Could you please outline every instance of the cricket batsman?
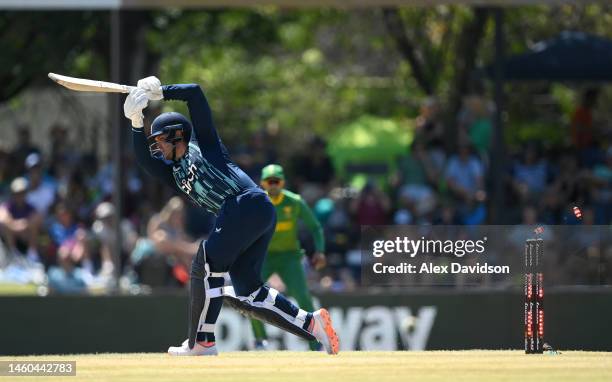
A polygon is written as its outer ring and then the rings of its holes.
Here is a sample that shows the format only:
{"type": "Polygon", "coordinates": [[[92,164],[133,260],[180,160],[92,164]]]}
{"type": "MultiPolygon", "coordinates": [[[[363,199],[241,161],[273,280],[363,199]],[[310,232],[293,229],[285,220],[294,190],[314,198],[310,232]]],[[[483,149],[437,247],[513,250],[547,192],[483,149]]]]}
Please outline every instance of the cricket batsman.
{"type": "MultiPolygon", "coordinates": [[[[302,221],[313,236],[315,248],[315,252],[311,258],[311,262],[315,269],[322,269],[326,263],[324,252],[325,246],[323,230],[312,211],[299,195],[285,189],[285,178],[283,168],[277,164],[271,164],[263,168],[261,178],[261,185],[267,193],[276,209],[277,222],[275,231],[268,247],[268,254],[263,264],[262,280],[268,280],[271,275],[276,273],[286,286],[286,294],[296,299],[300,307],[308,311],[314,310],[311,296],[309,292],[302,262],[305,252],[301,249],[298,237],[298,220],[302,221]]],[[[251,320],[255,341],[255,349],[265,349],[267,342],[267,337],[264,325],[261,321],[251,320]]],[[[320,346],[317,341],[310,341],[310,350],[319,350],[320,346]]]]}
{"type": "Polygon", "coordinates": [[[326,309],[311,312],[298,308],[276,290],[265,285],[262,280],[262,267],[269,243],[275,230],[276,218],[274,206],[265,192],[260,188],[232,161],[215,128],[210,107],[201,88],[194,84],[162,85],[157,77],[148,77],[138,81],[137,87],[130,92],[124,104],[124,114],[132,123],[133,144],[138,162],[150,174],[158,178],[198,206],[216,215],[215,226],[207,240],[203,240],[191,265],[190,284],[188,338],[180,346],[168,348],[169,355],[183,356],[216,355],[215,326],[224,298],[227,303],[245,315],[270,323],[309,341],[319,341],[329,354],[338,354],[339,342],[326,309]],[[185,100],[192,122],[178,112],[161,113],[152,123],[150,134],[145,136],[142,110],[148,105],[148,100],[185,100]],[[224,287],[224,277],[228,272],[234,287],[224,287]]]}

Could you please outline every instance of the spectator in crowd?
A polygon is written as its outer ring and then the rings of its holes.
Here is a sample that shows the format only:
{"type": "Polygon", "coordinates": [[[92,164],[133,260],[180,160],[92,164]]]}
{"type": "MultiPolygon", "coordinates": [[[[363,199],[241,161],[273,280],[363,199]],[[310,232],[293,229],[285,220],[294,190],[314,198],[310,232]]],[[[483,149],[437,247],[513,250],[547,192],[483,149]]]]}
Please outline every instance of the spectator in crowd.
{"type": "Polygon", "coordinates": [[[9,250],[13,256],[18,255],[25,252],[29,260],[35,262],[40,261],[37,248],[37,240],[42,223],[42,217],[26,199],[26,192],[29,184],[25,178],[20,177],[12,181],[10,187],[11,195],[8,201],[0,205],[0,232],[9,250]]]}
{"type": "Polygon", "coordinates": [[[319,137],[313,137],[310,142],[301,155],[294,159],[294,177],[296,192],[300,193],[306,202],[311,205],[318,199],[326,194],[334,177],[334,170],[331,159],[326,151],[326,142],[319,137]]]}
{"type": "Polygon", "coordinates": [[[41,215],[46,216],[48,209],[55,202],[56,188],[56,184],[53,178],[45,174],[40,154],[36,153],[32,153],[25,159],[25,165],[27,172],[27,177],[29,185],[26,199],[41,215]]]}
{"type": "Polygon", "coordinates": [[[12,162],[16,168],[16,174],[23,174],[25,169],[24,164],[27,157],[31,154],[35,153],[40,155],[40,149],[31,142],[31,137],[29,129],[27,126],[20,126],[17,131],[17,143],[14,149],[11,153],[12,162]]]}
{"type": "Polygon", "coordinates": [[[49,235],[54,243],[59,247],[68,240],[73,238],[78,228],[78,226],[74,218],[74,214],[64,202],[60,202],[55,205],[54,212],[51,218],[51,221],[49,225],[49,235]]]}
{"type": "Polygon", "coordinates": [[[452,204],[448,202],[443,202],[438,209],[439,210],[438,215],[434,219],[433,224],[440,225],[457,225],[461,223],[458,219],[456,212],[452,204]]]}
{"type": "Polygon", "coordinates": [[[547,161],[540,157],[537,148],[534,144],[529,144],[523,152],[521,160],[515,162],[513,166],[513,172],[512,185],[515,192],[521,202],[529,202],[541,197],[542,194],[547,186],[549,169],[547,161]]]}
{"type": "Polygon", "coordinates": [[[369,181],[363,188],[357,197],[352,202],[350,207],[351,213],[355,216],[357,225],[384,225],[389,223],[389,215],[391,211],[391,203],[389,198],[373,181],[369,181]]]}
{"type": "MultiPolygon", "coordinates": [[[[95,210],[95,220],[91,227],[92,238],[98,250],[96,257],[92,256],[91,273],[97,273],[101,277],[108,278],[112,276],[115,265],[113,261],[113,256],[114,246],[116,242],[116,234],[114,226],[114,220],[116,213],[114,205],[109,202],[103,202],[98,205],[95,210]]],[[[124,218],[121,222],[122,247],[118,266],[121,267],[127,263],[129,256],[135,248],[138,236],[130,221],[124,218]]]]}
{"type": "Polygon", "coordinates": [[[276,137],[270,134],[266,130],[262,129],[253,134],[249,143],[251,153],[253,160],[253,168],[256,172],[255,176],[251,178],[259,185],[260,179],[261,171],[268,163],[276,163],[278,155],[276,151],[277,143],[275,139],[276,137]]]}
{"type": "Polygon", "coordinates": [[[72,167],[82,161],[82,153],[78,150],[74,150],[72,142],[70,141],[69,130],[64,126],[57,124],[51,127],[50,135],[51,147],[50,160],[51,164],[63,164],[72,167]]]}
{"type": "Polygon", "coordinates": [[[396,213],[393,222],[407,224],[413,221],[413,218],[420,219],[426,215],[430,214],[436,206],[437,198],[436,194],[439,178],[442,171],[442,163],[438,163],[428,150],[427,152],[424,141],[416,140],[412,144],[410,153],[400,158],[399,169],[397,179],[400,187],[398,195],[400,208],[396,213]]]}
{"type": "Polygon", "coordinates": [[[584,94],[581,102],[572,115],[570,129],[572,143],[574,147],[580,150],[591,148],[594,144],[595,134],[593,124],[593,110],[596,106],[600,90],[593,88],[586,90],[584,94]]]}
{"type": "MultiPolygon", "coordinates": [[[[577,158],[574,152],[565,152],[558,161],[558,168],[551,184],[544,195],[544,199],[539,203],[543,208],[543,213],[544,221],[550,224],[577,222],[571,211],[572,207],[577,204],[583,205],[587,199],[590,199],[588,187],[588,170],[579,167],[577,158]]],[[[533,203],[537,203],[534,199],[533,203]]]]}
{"type": "Polygon", "coordinates": [[[444,126],[441,120],[440,107],[437,99],[432,97],[431,97],[424,100],[421,105],[419,114],[416,119],[416,134],[415,139],[422,141],[427,148],[434,148],[441,149],[444,145],[444,126]]]}
{"type": "Polygon", "coordinates": [[[482,158],[488,158],[488,154],[490,150],[493,127],[486,101],[483,97],[476,95],[467,96],[464,102],[464,109],[460,114],[460,127],[464,136],[467,136],[472,146],[482,158]]]}
{"type": "Polygon", "coordinates": [[[186,233],[185,224],[185,208],[183,200],[179,197],[173,197],[167,203],[161,211],[150,219],[147,229],[147,235],[154,245],[156,252],[164,256],[172,267],[174,276],[181,284],[185,285],[188,280],[190,265],[198,249],[198,241],[192,238],[186,233]]]}
{"type": "Polygon", "coordinates": [[[55,293],[86,293],[88,285],[92,284],[92,276],[84,267],[89,258],[89,253],[86,238],[87,235],[85,230],[79,229],[73,237],[63,242],[57,252],[57,261],[58,265],[50,267],[48,272],[49,286],[50,290],[55,293]]]}
{"type": "Polygon", "coordinates": [[[593,169],[591,176],[593,199],[595,210],[595,219],[597,223],[606,225],[612,223],[612,145],[606,151],[605,162],[597,164],[593,169]]]}
{"type": "MultiPolygon", "coordinates": [[[[41,151],[31,142],[28,128],[19,128],[17,146],[0,148],[0,235],[8,254],[16,254],[19,262],[31,264],[23,258],[39,261],[39,256],[49,268],[49,285],[53,291],[86,291],[96,286],[108,285],[116,273],[130,276],[134,268],[141,283],[153,286],[176,286],[187,281],[190,262],[198,243],[191,238],[208,234],[214,222],[212,215],[187,213],[188,207],[158,187],[145,186],[155,181],[140,177],[130,158],[123,158],[125,169],[122,229],[123,247],[119,263],[115,265],[112,251],[116,239],[113,225],[115,210],[110,200],[114,184],[112,161],[106,157],[98,165],[96,153],[69,149],[68,130],[60,125],[51,128],[48,160],[43,161],[41,151]],[[184,223],[186,213],[192,224],[184,223]]],[[[448,139],[442,117],[444,111],[435,98],[425,99],[420,108],[411,150],[399,159],[397,173],[391,176],[390,188],[385,191],[371,181],[359,192],[336,176],[323,139],[316,137],[306,144],[300,154],[292,158],[294,187],[314,209],[328,239],[328,269],[319,285],[330,290],[351,290],[361,271],[360,253],[357,247],[361,225],[398,224],[430,224],[455,225],[487,223],[487,182],[500,174],[485,175],[491,148],[491,108],[484,97],[471,95],[465,98],[458,117],[458,152],[452,157],[443,145],[448,139]]],[[[590,229],[599,224],[608,225],[612,220],[612,149],[597,131],[593,116],[599,91],[590,88],[573,114],[568,139],[570,149],[556,145],[553,138],[544,144],[508,140],[508,148],[516,150],[514,160],[505,162],[505,209],[502,214],[506,221],[524,225],[510,228],[508,239],[514,239],[515,251],[520,252],[526,236],[533,237],[533,225],[573,224],[590,229]],[[584,213],[580,221],[573,213],[572,206],[579,206],[584,213]]],[[[264,132],[257,132],[232,155],[253,179],[258,177],[262,164],[276,160],[278,155],[289,156],[294,147],[282,147],[264,132]]],[[[586,282],[585,271],[577,265],[574,276],[586,282]]],[[[599,253],[612,265],[612,251],[607,248],[599,253]]],[[[552,241],[554,230],[545,229],[541,236],[552,241]]],[[[601,279],[611,279],[612,273],[606,270],[601,279]]],[[[563,282],[571,282],[569,275],[563,282]]]]}
{"type": "Polygon", "coordinates": [[[11,173],[13,169],[11,165],[10,155],[8,151],[2,146],[0,146],[0,198],[3,198],[8,191],[8,187],[12,178],[12,174],[11,173]]]}
{"type": "Polygon", "coordinates": [[[464,141],[459,143],[458,154],[450,158],[445,169],[445,179],[448,185],[448,188],[456,202],[457,208],[457,212],[463,224],[471,223],[472,224],[482,223],[484,220],[484,210],[483,203],[486,199],[486,195],[484,187],[484,170],[482,162],[476,156],[472,155],[470,145],[464,141]]]}
{"type": "Polygon", "coordinates": [[[87,221],[94,207],[91,193],[87,186],[84,172],[79,167],[70,173],[68,177],[60,182],[58,186],[57,197],[62,200],[67,201],[69,200],[75,214],[77,220],[82,221],[87,221]]]}

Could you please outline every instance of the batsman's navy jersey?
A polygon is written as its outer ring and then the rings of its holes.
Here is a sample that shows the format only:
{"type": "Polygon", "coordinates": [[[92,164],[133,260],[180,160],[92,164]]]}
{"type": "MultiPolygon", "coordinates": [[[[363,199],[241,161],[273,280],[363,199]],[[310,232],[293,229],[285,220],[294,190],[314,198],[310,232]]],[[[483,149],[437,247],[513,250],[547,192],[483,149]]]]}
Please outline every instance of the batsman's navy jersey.
{"type": "Polygon", "coordinates": [[[186,195],[196,204],[217,215],[226,198],[230,196],[239,194],[246,190],[258,187],[241,169],[232,162],[226,149],[220,140],[213,122],[212,115],[209,105],[200,87],[194,84],[163,85],[164,100],[181,100],[187,102],[193,128],[192,139],[184,156],[176,162],[165,161],[152,158],[143,129],[133,129],[133,139],[134,147],[139,164],[145,168],[147,172],[163,181],[186,195]]]}

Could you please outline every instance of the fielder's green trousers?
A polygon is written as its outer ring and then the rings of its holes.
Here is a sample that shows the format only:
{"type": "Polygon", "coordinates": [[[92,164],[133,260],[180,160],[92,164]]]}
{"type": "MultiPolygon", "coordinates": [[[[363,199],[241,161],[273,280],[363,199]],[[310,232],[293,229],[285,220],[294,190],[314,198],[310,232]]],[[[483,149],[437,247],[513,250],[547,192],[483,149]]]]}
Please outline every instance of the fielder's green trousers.
{"type": "MultiPolygon", "coordinates": [[[[311,294],[310,295],[302,262],[303,256],[303,251],[291,252],[269,252],[265,258],[262,270],[262,280],[267,281],[272,274],[276,273],[282,280],[286,287],[285,296],[293,297],[297,302],[300,308],[309,312],[314,311],[311,294]]],[[[267,338],[266,332],[263,323],[258,320],[251,320],[254,335],[257,340],[263,340],[267,338]]],[[[311,350],[318,350],[320,346],[315,340],[309,343],[311,350]]]]}

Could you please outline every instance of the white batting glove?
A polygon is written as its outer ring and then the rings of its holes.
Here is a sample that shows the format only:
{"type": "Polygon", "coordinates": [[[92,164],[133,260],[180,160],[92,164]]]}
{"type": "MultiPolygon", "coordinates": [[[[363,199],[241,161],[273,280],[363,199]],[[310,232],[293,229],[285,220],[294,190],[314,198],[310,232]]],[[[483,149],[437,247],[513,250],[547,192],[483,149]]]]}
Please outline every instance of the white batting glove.
{"type": "Polygon", "coordinates": [[[139,80],[136,87],[143,89],[147,92],[147,95],[150,100],[159,100],[163,99],[163,94],[160,80],[156,76],[151,76],[139,80]]]}
{"type": "Polygon", "coordinates": [[[148,98],[147,94],[145,90],[140,88],[134,88],[129,94],[126,99],[124,103],[124,114],[127,118],[131,120],[133,127],[140,128],[144,126],[143,122],[144,118],[142,111],[148,104],[148,98]]]}

